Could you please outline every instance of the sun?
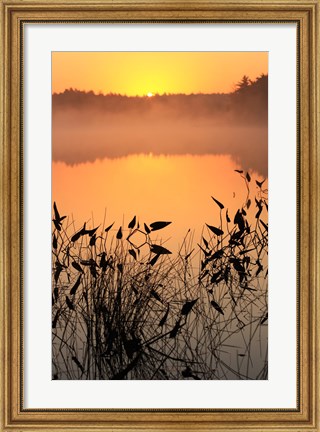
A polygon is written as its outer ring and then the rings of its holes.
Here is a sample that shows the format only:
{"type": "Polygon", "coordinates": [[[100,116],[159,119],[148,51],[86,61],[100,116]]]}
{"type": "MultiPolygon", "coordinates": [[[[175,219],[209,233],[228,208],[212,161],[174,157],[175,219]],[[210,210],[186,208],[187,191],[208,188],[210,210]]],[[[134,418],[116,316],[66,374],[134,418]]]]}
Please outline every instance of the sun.
{"type": "Polygon", "coordinates": [[[148,92],[147,94],[147,98],[148,96],[149,98],[154,96],[154,93],[150,92],[148,92]]]}

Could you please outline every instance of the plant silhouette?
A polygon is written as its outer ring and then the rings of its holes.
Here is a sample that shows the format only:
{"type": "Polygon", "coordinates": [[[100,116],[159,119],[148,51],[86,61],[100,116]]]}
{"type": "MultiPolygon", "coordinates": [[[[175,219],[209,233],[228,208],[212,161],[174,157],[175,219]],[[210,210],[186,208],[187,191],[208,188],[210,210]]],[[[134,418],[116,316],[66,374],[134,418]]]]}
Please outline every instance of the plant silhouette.
{"type": "Polygon", "coordinates": [[[246,194],[243,204],[232,216],[225,203],[212,196],[213,204],[219,213],[217,220],[205,221],[200,243],[194,245],[191,231],[187,233],[177,253],[167,250],[155,235],[175,221],[139,222],[137,214],[125,225],[87,227],[86,223],[77,230],[67,216],[60,216],[57,204],[53,203],[52,262],[52,376],[56,379],[95,380],[146,379],[151,380],[182,379],[207,380],[230,379],[267,379],[268,265],[268,201],[264,181],[254,181],[249,173],[238,170],[236,174],[243,178],[246,194]],[[141,244],[136,244],[134,240],[136,233],[145,237],[141,244]]]}

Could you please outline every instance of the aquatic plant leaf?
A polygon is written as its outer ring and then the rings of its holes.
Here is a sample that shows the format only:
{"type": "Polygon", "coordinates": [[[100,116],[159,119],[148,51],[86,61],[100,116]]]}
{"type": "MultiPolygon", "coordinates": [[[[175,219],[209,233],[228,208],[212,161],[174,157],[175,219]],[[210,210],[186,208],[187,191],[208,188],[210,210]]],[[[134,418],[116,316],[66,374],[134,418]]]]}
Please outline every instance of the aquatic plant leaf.
{"type": "Polygon", "coordinates": [[[231,259],[230,258],[230,262],[232,262],[234,267],[237,272],[241,273],[245,273],[245,270],[239,259],[235,258],[231,259]]]}
{"type": "Polygon", "coordinates": [[[96,233],[96,232],[99,227],[99,226],[90,230],[85,230],[85,234],[88,234],[90,238],[91,237],[96,233]]]}
{"type": "Polygon", "coordinates": [[[159,326],[163,327],[166,322],[169,314],[170,307],[168,303],[167,309],[164,315],[161,320],[160,319],[159,326]]]}
{"type": "Polygon", "coordinates": [[[59,318],[60,312],[60,311],[59,309],[56,313],[52,322],[52,328],[55,329],[59,318]]]}
{"type": "Polygon", "coordinates": [[[77,271],[82,272],[83,272],[83,271],[82,267],[76,262],[74,261],[73,260],[72,265],[77,271]]]}
{"type": "Polygon", "coordinates": [[[98,266],[96,262],[93,258],[88,259],[90,260],[82,260],[79,262],[83,265],[88,266],[98,266]]]}
{"type": "Polygon", "coordinates": [[[153,289],[151,291],[151,295],[158,301],[161,303],[163,303],[163,301],[158,293],[153,289]]]}
{"type": "Polygon", "coordinates": [[[74,242],[78,240],[79,238],[87,233],[86,228],[86,223],[84,223],[84,225],[82,229],[76,233],[71,237],[71,242],[74,242]]]}
{"type": "Polygon", "coordinates": [[[179,318],[175,325],[173,329],[171,331],[169,335],[169,338],[175,338],[177,335],[180,328],[180,324],[181,320],[179,318]]]}
{"type": "Polygon", "coordinates": [[[265,179],[261,182],[260,182],[256,180],[256,182],[257,186],[261,189],[262,186],[266,179],[265,179]]]}
{"type": "Polygon", "coordinates": [[[159,254],[155,255],[150,261],[149,264],[152,266],[154,266],[158,259],[159,259],[160,255],[161,254],[159,254]]]}
{"type": "Polygon", "coordinates": [[[58,221],[54,219],[53,222],[55,226],[55,228],[59,231],[61,231],[61,225],[59,221],[58,223],[58,221]]]}
{"type": "Polygon", "coordinates": [[[120,238],[121,240],[123,236],[122,229],[122,228],[121,225],[116,235],[116,238],[120,240],[120,238]]]}
{"type": "Polygon", "coordinates": [[[251,178],[248,172],[246,174],[246,178],[249,183],[251,180],[251,178]]]}
{"type": "Polygon", "coordinates": [[[207,248],[207,250],[209,245],[207,240],[206,240],[203,236],[202,239],[204,243],[206,248],[207,248]]]}
{"type": "Polygon", "coordinates": [[[159,221],[158,222],[154,222],[150,224],[151,230],[152,231],[154,231],[162,229],[170,224],[171,224],[171,222],[159,221]]]}
{"type": "Polygon", "coordinates": [[[57,301],[59,292],[58,287],[55,287],[54,290],[54,295],[55,303],[57,301]]]}
{"type": "Polygon", "coordinates": [[[62,268],[61,266],[57,266],[55,271],[54,276],[55,282],[58,282],[59,277],[61,272],[62,272],[62,268]]]}
{"type": "Polygon", "coordinates": [[[234,171],[239,173],[242,174],[243,172],[243,170],[234,170],[234,171]]]}
{"type": "Polygon", "coordinates": [[[224,253],[223,249],[221,249],[217,251],[212,255],[212,257],[210,258],[214,259],[221,258],[224,254],[224,253]]]}
{"type": "Polygon", "coordinates": [[[228,209],[226,212],[226,219],[227,223],[230,223],[231,221],[228,214],[228,209]]]}
{"type": "Polygon", "coordinates": [[[211,304],[214,308],[216,310],[221,314],[224,315],[224,313],[222,309],[218,303],[213,300],[210,302],[211,304]]]}
{"type": "Polygon", "coordinates": [[[211,255],[211,251],[208,251],[203,248],[199,243],[198,245],[199,247],[207,258],[208,257],[211,255]]]}
{"type": "Polygon", "coordinates": [[[242,214],[239,209],[238,209],[236,214],[234,218],[234,224],[237,224],[240,232],[243,232],[245,230],[245,226],[244,219],[242,215],[242,214]]]}
{"type": "Polygon", "coordinates": [[[133,229],[136,223],[136,217],[135,215],[129,224],[128,223],[128,228],[132,229],[132,227],[133,229]]]}
{"type": "Polygon", "coordinates": [[[194,250],[194,249],[186,255],[184,259],[187,261],[189,257],[190,257],[194,250]]]}
{"type": "Polygon", "coordinates": [[[246,205],[247,209],[249,209],[251,205],[251,202],[250,197],[247,201],[246,205]]]}
{"type": "Polygon", "coordinates": [[[191,301],[187,301],[183,306],[181,310],[181,315],[186,316],[190,313],[193,307],[196,303],[198,301],[198,297],[197,299],[191,301]]]}
{"type": "Polygon", "coordinates": [[[222,273],[222,270],[218,271],[218,272],[213,274],[211,278],[211,283],[215,283],[219,282],[219,279],[222,273]]]}
{"type": "Polygon", "coordinates": [[[219,228],[206,224],[207,226],[215,235],[220,236],[224,234],[223,230],[222,230],[219,228]]]}
{"type": "Polygon", "coordinates": [[[74,295],[76,292],[80,284],[82,275],[80,275],[74,285],[71,289],[70,291],[70,295],[74,295]]]}
{"type": "Polygon", "coordinates": [[[224,209],[224,205],[212,196],[211,197],[215,203],[219,206],[221,210],[224,209]]]}
{"type": "Polygon", "coordinates": [[[165,248],[159,245],[152,244],[150,247],[151,252],[159,255],[164,254],[172,254],[172,252],[165,248]]]}
{"type": "Polygon", "coordinates": [[[52,247],[55,249],[57,249],[57,236],[56,238],[55,234],[53,234],[52,247]]]}
{"type": "Polygon", "coordinates": [[[128,252],[136,261],[137,257],[136,253],[134,249],[129,249],[128,252]]]}
{"type": "Polygon", "coordinates": [[[113,221],[113,223],[106,228],[105,227],[105,232],[107,232],[113,227],[114,223],[113,221]]]}
{"type": "Polygon", "coordinates": [[[66,296],[66,303],[68,307],[70,310],[74,310],[74,305],[72,301],[70,300],[68,296],[66,296]]]}
{"type": "Polygon", "coordinates": [[[127,340],[125,339],[123,342],[126,353],[130,360],[131,359],[132,359],[134,353],[139,351],[141,348],[141,340],[138,338],[133,338],[135,339],[127,340]]]}
{"type": "Polygon", "coordinates": [[[124,264],[121,263],[117,264],[117,267],[120,273],[122,274],[123,272],[123,265],[124,264]]]}
{"type": "Polygon", "coordinates": [[[144,226],[146,234],[149,234],[151,231],[149,227],[148,227],[146,223],[144,223],[144,226]]]}
{"type": "Polygon", "coordinates": [[[95,246],[96,241],[97,239],[96,240],[96,236],[97,235],[93,234],[90,240],[89,245],[91,246],[95,246]]]}
{"type": "Polygon", "coordinates": [[[60,216],[56,205],[56,202],[54,202],[53,206],[54,208],[55,220],[59,221],[60,220],[60,216]]]}

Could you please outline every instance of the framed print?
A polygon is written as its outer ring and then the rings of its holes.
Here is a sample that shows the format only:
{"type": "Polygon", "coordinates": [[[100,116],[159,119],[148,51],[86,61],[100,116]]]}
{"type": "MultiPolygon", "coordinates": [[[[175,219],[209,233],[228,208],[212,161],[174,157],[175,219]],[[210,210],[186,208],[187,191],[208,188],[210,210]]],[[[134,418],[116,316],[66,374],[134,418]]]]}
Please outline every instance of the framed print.
{"type": "Polygon", "coordinates": [[[3,431],[68,430],[176,430],[294,430],[319,431],[318,263],[319,155],[319,2],[269,1],[260,4],[244,0],[235,5],[229,2],[98,2],[83,1],[47,3],[36,0],[31,2],[2,1],[2,72],[1,231],[1,426],[3,431]]]}

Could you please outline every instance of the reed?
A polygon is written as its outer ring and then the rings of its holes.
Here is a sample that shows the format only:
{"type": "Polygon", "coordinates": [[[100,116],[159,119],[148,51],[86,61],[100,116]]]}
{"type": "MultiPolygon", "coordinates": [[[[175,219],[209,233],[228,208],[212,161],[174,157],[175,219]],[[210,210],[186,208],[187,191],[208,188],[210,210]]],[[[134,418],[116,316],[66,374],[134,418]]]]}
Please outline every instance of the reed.
{"type": "Polygon", "coordinates": [[[222,202],[212,196],[212,205],[217,207],[219,214],[218,220],[205,223],[201,238],[196,243],[191,231],[187,232],[179,252],[173,253],[156,240],[158,231],[164,232],[171,221],[156,221],[150,224],[142,223],[134,216],[126,226],[113,223],[108,226],[89,227],[86,223],[76,231],[73,221],[59,213],[58,206],[54,203],[52,243],[52,379],[92,380],[119,379],[179,379],[267,379],[268,259],[267,191],[262,182],[252,179],[249,173],[236,171],[243,179],[246,190],[243,205],[232,216],[222,202]]]}

